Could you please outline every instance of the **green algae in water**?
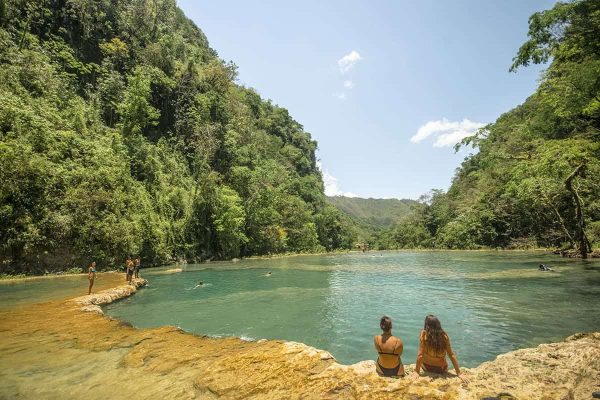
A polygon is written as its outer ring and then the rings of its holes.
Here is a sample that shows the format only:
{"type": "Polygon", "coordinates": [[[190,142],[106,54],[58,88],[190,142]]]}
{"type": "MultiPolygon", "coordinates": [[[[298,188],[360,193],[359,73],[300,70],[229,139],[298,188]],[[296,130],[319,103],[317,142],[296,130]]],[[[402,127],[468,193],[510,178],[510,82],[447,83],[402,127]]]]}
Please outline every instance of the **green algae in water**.
{"type": "Polygon", "coordinates": [[[395,333],[405,342],[404,363],[414,363],[419,334],[425,315],[431,313],[438,315],[450,336],[461,365],[475,366],[508,351],[559,340],[575,332],[600,330],[600,262],[565,259],[537,252],[371,252],[364,254],[310,256],[185,266],[183,273],[165,274],[150,272],[144,275],[151,283],[132,297],[106,307],[108,315],[132,322],[136,327],[178,326],[190,332],[215,336],[236,336],[248,339],[279,339],[297,341],[330,351],[339,362],[347,364],[376,357],[372,342],[373,335],[378,334],[379,317],[384,314],[392,316],[395,333]],[[557,272],[538,272],[538,263],[550,264],[557,272]],[[194,288],[200,280],[204,282],[203,287],[194,288]]]}

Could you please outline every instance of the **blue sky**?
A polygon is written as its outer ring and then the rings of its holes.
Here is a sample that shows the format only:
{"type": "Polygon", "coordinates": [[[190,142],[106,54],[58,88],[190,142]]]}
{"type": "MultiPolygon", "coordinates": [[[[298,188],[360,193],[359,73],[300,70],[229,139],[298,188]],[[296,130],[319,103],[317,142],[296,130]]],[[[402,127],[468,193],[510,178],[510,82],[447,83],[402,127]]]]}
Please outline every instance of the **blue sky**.
{"type": "Polygon", "coordinates": [[[318,154],[324,173],[328,194],[350,194],[366,197],[416,198],[433,188],[448,189],[456,169],[469,151],[454,152],[452,143],[524,101],[536,88],[541,70],[539,66],[524,68],[515,73],[507,72],[513,57],[526,38],[528,17],[534,12],[552,7],[554,1],[541,0],[365,1],[223,1],[178,0],[179,6],[207,35],[210,44],[224,60],[233,60],[239,67],[239,83],[255,88],[262,96],[285,108],[319,142],[318,154]]]}

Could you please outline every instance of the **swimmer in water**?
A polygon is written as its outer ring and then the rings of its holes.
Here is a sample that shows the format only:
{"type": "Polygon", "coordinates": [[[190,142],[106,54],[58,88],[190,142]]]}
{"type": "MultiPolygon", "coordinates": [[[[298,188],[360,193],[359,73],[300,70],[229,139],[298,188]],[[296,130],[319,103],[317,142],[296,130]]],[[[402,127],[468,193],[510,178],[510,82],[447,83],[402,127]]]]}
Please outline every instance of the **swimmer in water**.
{"type": "Polygon", "coordinates": [[[193,288],[195,289],[199,287],[203,287],[204,285],[203,281],[199,281],[195,287],[193,288]]]}
{"type": "Polygon", "coordinates": [[[272,272],[270,271],[265,275],[268,277],[270,277],[272,274],[272,272]]]}
{"type": "Polygon", "coordinates": [[[553,271],[553,269],[552,269],[546,265],[544,264],[539,264],[538,270],[541,271],[553,271]]]}

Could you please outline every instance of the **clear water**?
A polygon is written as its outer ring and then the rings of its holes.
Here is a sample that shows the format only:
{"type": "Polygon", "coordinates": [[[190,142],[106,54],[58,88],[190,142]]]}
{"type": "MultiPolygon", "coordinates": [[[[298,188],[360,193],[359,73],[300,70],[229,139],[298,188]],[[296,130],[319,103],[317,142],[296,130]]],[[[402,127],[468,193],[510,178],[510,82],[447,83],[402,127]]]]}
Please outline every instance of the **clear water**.
{"type": "Polygon", "coordinates": [[[10,309],[15,307],[39,302],[63,299],[87,294],[89,282],[86,273],[79,275],[70,275],[59,277],[33,279],[29,280],[8,280],[0,282],[0,310],[10,309]]]}
{"type": "Polygon", "coordinates": [[[475,366],[507,351],[562,339],[572,333],[600,330],[600,262],[564,259],[539,252],[373,252],[365,254],[310,256],[187,266],[181,274],[149,274],[150,286],[130,298],[107,307],[108,314],[131,322],[138,327],[174,325],[193,333],[215,336],[236,336],[249,339],[281,339],[299,341],[331,352],[338,361],[348,364],[375,357],[371,338],[377,334],[379,317],[384,314],[393,318],[393,332],[405,341],[404,363],[414,363],[420,330],[425,316],[430,313],[437,315],[451,338],[454,349],[462,365],[475,366]],[[538,263],[550,264],[557,272],[537,272],[538,263]],[[193,289],[200,279],[205,283],[204,287],[193,289]]]}

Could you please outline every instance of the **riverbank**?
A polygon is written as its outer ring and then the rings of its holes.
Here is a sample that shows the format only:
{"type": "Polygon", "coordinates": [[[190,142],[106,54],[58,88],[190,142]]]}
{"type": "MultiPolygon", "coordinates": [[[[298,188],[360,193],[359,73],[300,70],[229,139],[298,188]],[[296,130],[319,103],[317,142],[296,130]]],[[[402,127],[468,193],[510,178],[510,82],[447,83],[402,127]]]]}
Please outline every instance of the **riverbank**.
{"type": "MultiPolygon", "coordinates": [[[[280,254],[251,256],[240,258],[234,258],[230,260],[205,260],[200,263],[209,265],[224,263],[238,262],[242,260],[270,260],[314,256],[332,256],[344,254],[371,254],[400,252],[431,253],[451,252],[456,253],[464,252],[481,253],[487,252],[498,253],[519,253],[536,252],[549,254],[560,256],[559,258],[565,258],[555,252],[555,249],[542,248],[528,249],[471,249],[467,250],[461,249],[428,249],[419,248],[415,249],[401,249],[371,250],[364,252],[355,249],[347,250],[336,250],[328,252],[298,253],[288,253],[280,254]]],[[[63,277],[88,275],[86,272],[77,273],[63,272],[58,272],[41,275],[31,275],[19,274],[15,275],[5,274],[0,274],[0,284],[23,280],[48,279],[63,277]]],[[[183,263],[172,262],[174,263],[141,268],[143,272],[150,271],[171,266],[177,267],[181,265],[194,264],[193,262],[183,263]]],[[[105,273],[124,273],[123,269],[111,269],[102,272],[105,273]]],[[[590,254],[590,258],[600,258],[600,250],[595,250],[590,254]]]]}
{"type": "MultiPolygon", "coordinates": [[[[104,317],[100,306],[129,296],[146,283],[143,279],[134,281],[134,286],[124,285],[122,274],[104,274],[102,288],[111,287],[91,295],[38,304],[0,313],[0,364],[12,366],[0,370],[0,398],[183,398],[263,399],[302,398],[382,399],[395,398],[451,399],[479,399],[508,391],[515,399],[589,399],[593,390],[599,390],[597,377],[600,373],[600,334],[574,335],[564,341],[516,351],[501,355],[495,360],[465,371],[473,381],[466,387],[456,378],[422,377],[417,380],[381,378],[375,374],[373,361],[365,361],[349,366],[338,364],[329,353],[298,343],[271,341],[246,342],[236,338],[216,339],[191,335],[175,327],[164,327],[152,329],[134,329],[128,323],[104,317]]],[[[414,366],[407,366],[407,372],[411,372],[414,366]]]]}
{"type": "MultiPolygon", "coordinates": [[[[545,248],[525,249],[496,249],[492,248],[478,249],[447,249],[433,248],[429,249],[423,248],[404,248],[400,249],[383,249],[379,250],[375,249],[370,249],[365,252],[356,249],[338,250],[327,252],[299,253],[290,253],[267,255],[261,255],[245,257],[242,259],[273,259],[306,256],[328,255],[347,254],[362,254],[360,253],[369,254],[396,252],[545,252],[549,254],[554,254],[552,249],[545,248]]],[[[221,261],[212,261],[216,263],[221,261]]]]}

